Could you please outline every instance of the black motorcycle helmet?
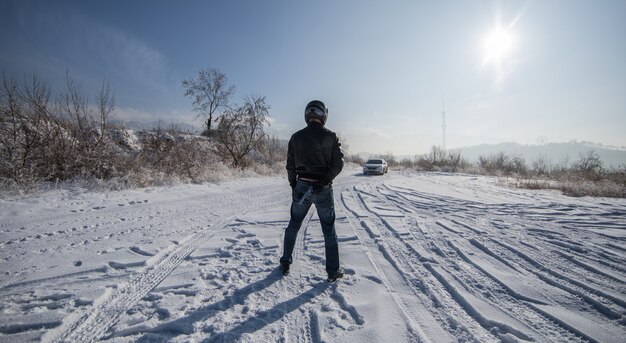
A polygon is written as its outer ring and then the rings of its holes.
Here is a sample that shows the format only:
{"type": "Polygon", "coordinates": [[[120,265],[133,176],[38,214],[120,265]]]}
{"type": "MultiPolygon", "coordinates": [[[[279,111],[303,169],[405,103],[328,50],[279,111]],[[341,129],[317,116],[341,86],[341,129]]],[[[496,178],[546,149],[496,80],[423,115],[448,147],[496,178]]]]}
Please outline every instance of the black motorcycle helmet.
{"type": "Polygon", "coordinates": [[[308,124],[311,119],[314,118],[321,120],[322,124],[325,125],[328,117],[328,109],[325,104],[321,101],[317,100],[313,100],[306,105],[304,117],[305,117],[305,122],[308,124]]]}

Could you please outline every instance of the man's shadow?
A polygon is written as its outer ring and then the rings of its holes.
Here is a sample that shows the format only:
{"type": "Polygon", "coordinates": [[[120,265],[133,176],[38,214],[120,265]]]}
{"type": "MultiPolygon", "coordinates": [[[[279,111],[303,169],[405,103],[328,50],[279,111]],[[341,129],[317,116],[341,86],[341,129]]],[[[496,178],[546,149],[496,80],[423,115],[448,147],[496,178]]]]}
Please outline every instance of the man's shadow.
{"type": "MultiPolygon", "coordinates": [[[[274,270],[263,279],[237,290],[231,295],[226,297],[220,301],[200,308],[186,316],[154,327],[141,337],[136,342],[155,342],[166,341],[180,335],[190,335],[194,333],[194,323],[205,321],[221,311],[225,311],[238,304],[243,305],[248,297],[252,294],[267,288],[283,277],[279,270],[274,270]]],[[[326,282],[320,282],[309,290],[294,298],[278,304],[271,309],[257,313],[244,322],[226,332],[213,337],[208,338],[203,342],[213,342],[217,341],[228,342],[235,341],[244,334],[256,331],[278,320],[320,294],[328,287],[326,282]]]]}
{"type": "Polygon", "coordinates": [[[235,290],[233,294],[224,298],[220,301],[200,308],[186,316],[175,320],[164,323],[153,328],[146,334],[139,339],[138,342],[153,342],[161,339],[165,340],[164,336],[171,338],[184,334],[189,335],[194,332],[194,323],[203,321],[213,316],[220,311],[224,311],[238,304],[244,304],[246,298],[253,293],[269,287],[282,277],[280,271],[276,269],[271,272],[263,279],[242,288],[235,290]]]}
{"type": "Polygon", "coordinates": [[[232,328],[228,331],[206,339],[201,342],[203,343],[228,342],[236,342],[245,334],[255,332],[279,320],[313,299],[325,291],[329,286],[328,282],[323,281],[314,285],[307,291],[301,294],[296,297],[277,304],[272,308],[258,313],[232,328]]]}

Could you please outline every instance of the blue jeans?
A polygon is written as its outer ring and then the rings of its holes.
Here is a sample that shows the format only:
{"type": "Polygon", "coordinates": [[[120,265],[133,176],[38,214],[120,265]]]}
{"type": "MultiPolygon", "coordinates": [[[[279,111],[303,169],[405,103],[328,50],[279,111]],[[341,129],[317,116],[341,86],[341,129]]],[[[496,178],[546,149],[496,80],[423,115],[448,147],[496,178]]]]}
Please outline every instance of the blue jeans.
{"type": "Polygon", "coordinates": [[[306,197],[302,200],[311,184],[303,181],[298,181],[292,192],[292,201],[290,213],[291,217],[288,225],[285,231],[283,255],[280,260],[281,263],[285,262],[292,263],[292,255],[298,232],[312,204],[315,204],[321,225],[325,243],[326,270],[329,275],[335,275],[340,267],[339,258],[337,237],[335,229],[335,215],[333,191],[331,186],[327,186],[317,193],[313,193],[306,197]]]}

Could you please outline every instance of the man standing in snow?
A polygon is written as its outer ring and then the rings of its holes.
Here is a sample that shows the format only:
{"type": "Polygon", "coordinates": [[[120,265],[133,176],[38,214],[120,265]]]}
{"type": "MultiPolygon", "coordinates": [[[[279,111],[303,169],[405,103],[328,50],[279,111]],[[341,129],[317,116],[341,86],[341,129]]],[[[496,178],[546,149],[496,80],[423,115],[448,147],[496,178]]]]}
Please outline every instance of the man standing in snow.
{"type": "Polygon", "coordinates": [[[304,117],[307,127],[293,134],[288,145],[287,169],[289,182],[292,189],[291,219],[285,232],[283,255],[280,260],[280,267],[284,275],[288,274],[292,258],[292,254],[299,229],[312,204],[315,204],[325,240],[326,269],[329,281],[333,281],[344,276],[343,268],[340,268],[337,238],[335,230],[335,215],[332,182],[341,171],[343,167],[343,155],[338,137],[335,133],[324,127],[328,117],[328,109],[324,103],[315,99],[307,104],[304,117]]]}

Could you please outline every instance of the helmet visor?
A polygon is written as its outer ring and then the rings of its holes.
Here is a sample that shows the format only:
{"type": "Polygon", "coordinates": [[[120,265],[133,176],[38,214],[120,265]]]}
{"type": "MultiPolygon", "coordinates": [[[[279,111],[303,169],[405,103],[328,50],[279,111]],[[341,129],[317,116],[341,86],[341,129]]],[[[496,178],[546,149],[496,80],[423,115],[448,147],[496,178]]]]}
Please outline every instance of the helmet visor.
{"type": "Polygon", "coordinates": [[[307,110],[306,114],[309,115],[313,115],[317,116],[321,118],[325,117],[326,114],[324,110],[320,107],[314,105],[312,106],[307,108],[307,110]]]}

